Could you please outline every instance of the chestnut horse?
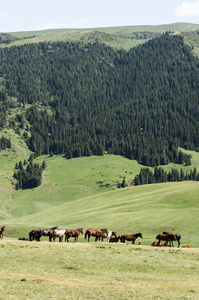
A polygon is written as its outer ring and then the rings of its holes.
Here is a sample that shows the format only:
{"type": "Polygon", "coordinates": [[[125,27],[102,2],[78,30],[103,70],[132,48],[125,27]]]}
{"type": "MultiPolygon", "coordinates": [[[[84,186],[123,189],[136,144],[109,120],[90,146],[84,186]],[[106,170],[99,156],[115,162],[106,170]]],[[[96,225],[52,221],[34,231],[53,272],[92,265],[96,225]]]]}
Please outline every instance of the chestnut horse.
{"type": "Polygon", "coordinates": [[[107,228],[97,229],[92,229],[90,228],[86,230],[85,235],[85,240],[88,236],[88,241],[89,243],[90,239],[91,236],[96,237],[96,232],[98,236],[100,232],[104,232],[108,233],[107,230],[107,228]]]}
{"type": "Polygon", "coordinates": [[[125,243],[125,240],[130,241],[132,241],[132,244],[135,244],[135,240],[139,237],[143,239],[143,237],[141,233],[136,233],[138,234],[125,235],[121,235],[121,238],[120,239],[122,243],[125,243]]]}
{"type": "Polygon", "coordinates": [[[79,240],[78,239],[78,238],[81,232],[83,235],[83,228],[80,228],[75,230],[69,229],[68,228],[65,232],[65,242],[67,239],[67,242],[69,242],[69,238],[72,237],[74,237],[74,242],[79,240]]]}
{"type": "Polygon", "coordinates": [[[166,246],[166,242],[165,241],[161,241],[159,242],[155,241],[150,245],[152,246],[159,247],[166,246]]]}
{"type": "Polygon", "coordinates": [[[99,239],[99,242],[101,239],[102,243],[104,238],[108,238],[108,233],[107,229],[102,229],[104,230],[97,230],[97,232],[95,234],[95,241],[96,243],[99,239]]]}
{"type": "Polygon", "coordinates": [[[165,234],[160,234],[156,236],[156,240],[157,239],[159,240],[159,244],[161,240],[166,242],[168,245],[168,241],[171,245],[171,242],[173,247],[173,241],[176,241],[176,237],[175,234],[169,233],[165,234]]]}
{"type": "Polygon", "coordinates": [[[0,239],[3,239],[3,232],[5,231],[5,227],[7,226],[2,226],[4,227],[0,228],[0,239]]]}
{"type": "Polygon", "coordinates": [[[121,238],[121,236],[120,236],[114,235],[116,236],[111,236],[109,240],[109,243],[117,243],[121,238]]]}

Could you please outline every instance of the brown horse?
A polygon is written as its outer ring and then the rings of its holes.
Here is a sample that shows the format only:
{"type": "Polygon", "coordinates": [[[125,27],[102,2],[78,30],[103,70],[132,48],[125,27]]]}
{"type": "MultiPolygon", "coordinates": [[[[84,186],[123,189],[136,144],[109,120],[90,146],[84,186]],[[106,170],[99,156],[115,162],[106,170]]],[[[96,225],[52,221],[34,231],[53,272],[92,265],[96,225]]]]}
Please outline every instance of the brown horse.
{"type": "Polygon", "coordinates": [[[130,241],[132,241],[132,244],[135,244],[135,240],[139,237],[143,239],[143,237],[141,233],[135,233],[137,234],[125,235],[121,235],[121,238],[120,239],[122,243],[125,243],[125,240],[130,241]]]}
{"type": "Polygon", "coordinates": [[[109,243],[117,243],[121,238],[121,236],[116,236],[118,235],[114,236],[111,236],[109,240],[109,243]]]}
{"type": "Polygon", "coordinates": [[[0,239],[3,239],[3,232],[5,231],[5,227],[7,226],[2,226],[4,227],[0,228],[0,239]]]}
{"type": "Polygon", "coordinates": [[[65,242],[67,239],[67,242],[69,242],[69,238],[72,237],[74,237],[74,242],[79,240],[78,239],[78,238],[81,232],[83,235],[83,228],[81,228],[74,230],[70,229],[66,230],[65,233],[65,242]]]}
{"type": "MultiPolygon", "coordinates": [[[[178,243],[178,247],[180,247],[180,245],[181,235],[179,234],[175,234],[176,239],[178,243]]],[[[171,234],[168,232],[164,231],[163,234],[171,234]]]]}
{"type": "Polygon", "coordinates": [[[176,241],[176,237],[175,234],[169,233],[167,234],[160,234],[156,236],[156,239],[160,240],[159,241],[160,244],[160,241],[165,241],[166,243],[167,245],[169,241],[170,245],[172,244],[173,247],[173,241],[176,241]]]}
{"type": "Polygon", "coordinates": [[[150,245],[152,246],[159,247],[166,246],[166,242],[165,241],[161,241],[159,242],[155,241],[150,245]]]}
{"type": "Polygon", "coordinates": [[[132,241],[132,244],[134,244],[136,239],[137,238],[133,236],[135,235],[121,235],[120,239],[122,243],[125,243],[126,239],[128,241],[132,241]]]}
{"type": "Polygon", "coordinates": [[[191,248],[191,245],[183,245],[182,248],[191,248]]]}
{"type": "Polygon", "coordinates": [[[96,243],[99,239],[100,242],[100,239],[103,243],[103,239],[108,237],[108,233],[107,229],[102,229],[104,230],[98,230],[95,234],[95,241],[96,243]]]}
{"type": "Polygon", "coordinates": [[[88,241],[89,243],[90,239],[91,236],[96,237],[96,232],[98,235],[100,231],[106,231],[107,233],[107,228],[97,229],[92,229],[90,228],[86,230],[85,235],[85,240],[88,236],[88,241]]]}

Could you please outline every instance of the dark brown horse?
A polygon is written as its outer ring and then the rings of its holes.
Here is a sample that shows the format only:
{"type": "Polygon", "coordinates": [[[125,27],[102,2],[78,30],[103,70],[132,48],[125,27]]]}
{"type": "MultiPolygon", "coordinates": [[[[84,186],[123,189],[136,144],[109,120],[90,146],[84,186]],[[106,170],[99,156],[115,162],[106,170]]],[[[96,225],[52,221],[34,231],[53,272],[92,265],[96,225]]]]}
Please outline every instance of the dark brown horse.
{"type": "Polygon", "coordinates": [[[81,232],[83,235],[83,228],[80,228],[75,230],[69,229],[68,228],[65,232],[65,242],[67,239],[67,242],[69,242],[69,238],[74,237],[74,242],[79,240],[78,239],[78,238],[81,232]]]}
{"type": "MultiPolygon", "coordinates": [[[[176,239],[178,243],[178,247],[180,247],[180,245],[181,235],[179,234],[175,234],[176,239]]],[[[168,232],[164,231],[163,234],[171,234],[168,232]]]]}
{"type": "Polygon", "coordinates": [[[169,241],[170,245],[172,242],[172,247],[173,245],[173,241],[176,241],[176,237],[175,234],[169,233],[165,234],[160,234],[156,236],[156,240],[157,238],[160,244],[160,241],[165,241],[166,243],[167,245],[169,241]]]}
{"type": "Polygon", "coordinates": [[[132,241],[132,244],[134,244],[136,239],[134,236],[135,235],[121,235],[120,239],[122,243],[125,243],[125,241],[132,241]]]}
{"type": "Polygon", "coordinates": [[[132,244],[135,244],[135,240],[139,237],[143,239],[143,237],[141,233],[135,233],[137,234],[125,235],[121,235],[121,238],[120,239],[122,243],[125,243],[125,240],[130,241],[132,241],[132,244]]]}
{"type": "Polygon", "coordinates": [[[107,233],[107,228],[98,229],[94,229],[90,228],[86,230],[85,235],[85,240],[88,236],[88,241],[89,243],[90,239],[91,236],[96,237],[96,233],[99,234],[99,231],[106,231],[107,233]]]}
{"type": "Polygon", "coordinates": [[[5,227],[4,225],[1,229],[0,227],[0,239],[3,239],[3,234],[5,230],[6,225],[5,227]]]}

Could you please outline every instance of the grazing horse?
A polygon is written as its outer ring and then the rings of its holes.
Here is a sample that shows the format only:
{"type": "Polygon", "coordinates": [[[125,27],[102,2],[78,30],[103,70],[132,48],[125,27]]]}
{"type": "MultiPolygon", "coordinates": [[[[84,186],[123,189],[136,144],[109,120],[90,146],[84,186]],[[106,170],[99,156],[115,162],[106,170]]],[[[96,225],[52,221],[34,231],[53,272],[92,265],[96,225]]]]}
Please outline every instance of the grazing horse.
{"type": "Polygon", "coordinates": [[[122,243],[125,243],[125,240],[130,241],[132,241],[132,244],[135,244],[135,240],[139,237],[143,239],[143,237],[141,233],[135,233],[137,234],[125,235],[121,235],[121,238],[120,239],[122,243]]]}
{"type": "Polygon", "coordinates": [[[55,240],[58,236],[59,240],[59,242],[62,242],[63,241],[63,237],[67,229],[57,230],[59,229],[53,229],[55,230],[51,230],[48,234],[49,238],[49,242],[52,242],[52,237],[54,242],[55,242],[55,240]]]}
{"type": "Polygon", "coordinates": [[[2,226],[4,227],[0,228],[0,239],[3,239],[3,232],[5,231],[5,227],[7,226],[2,226]]]}
{"type": "MultiPolygon", "coordinates": [[[[178,243],[178,247],[180,247],[180,243],[181,235],[179,234],[175,234],[176,239],[178,243]]],[[[168,232],[164,231],[163,234],[171,234],[168,232]]]]}
{"type": "Polygon", "coordinates": [[[48,235],[51,230],[58,229],[58,226],[55,226],[49,229],[43,229],[33,230],[30,232],[29,233],[29,239],[30,241],[37,240],[35,241],[40,241],[40,238],[43,236],[48,236],[48,235]]]}
{"type": "Polygon", "coordinates": [[[99,229],[92,229],[90,228],[86,230],[85,235],[85,240],[88,236],[88,241],[89,243],[90,239],[91,236],[96,237],[96,232],[102,231],[106,231],[107,233],[107,228],[99,229]]]}
{"type": "Polygon", "coordinates": [[[69,242],[69,238],[72,237],[74,237],[74,242],[79,240],[78,239],[78,238],[81,232],[83,235],[83,228],[80,228],[75,230],[69,229],[68,228],[65,232],[65,242],[67,239],[67,242],[69,242]]]}
{"type": "Polygon", "coordinates": [[[171,242],[173,247],[173,241],[177,240],[176,239],[176,238],[175,234],[167,233],[169,234],[160,234],[156,236],[156,239],[158,239],[160,243],[161,240],[166,242],[167,245],[169,241],[171,245],[171,242]]]}

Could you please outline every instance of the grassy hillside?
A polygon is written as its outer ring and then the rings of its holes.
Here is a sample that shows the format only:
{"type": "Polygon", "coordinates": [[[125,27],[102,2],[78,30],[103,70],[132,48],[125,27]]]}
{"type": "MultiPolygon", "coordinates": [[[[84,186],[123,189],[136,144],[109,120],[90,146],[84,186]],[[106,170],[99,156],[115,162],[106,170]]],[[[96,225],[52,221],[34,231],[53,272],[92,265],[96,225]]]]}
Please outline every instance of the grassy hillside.
{"type": "MultiPolygon", "coordinates": [[[[164,230],[178,232],[182,234],[182,243],[186,244],[189,243],[194,247],[199,247],[199,241],[198,234],[199,226],[197,221],[199,212],[198,195],[198,182],[183,182],[181,183],[172,183],[148,185],[128,188],[107,192],[97,195],[79,199],[61,204],[39,212],[19,218],[3,221],[7,226],[7,237],[18,237],[22,235],[27,237],[30,229],[41,227],[50,227],[58,224],[60,228],[99,228],[106,227],[110,230],[116,231],[120,234],[130,234],[138,232],[142,232],[144,238],[141,244],[150,245],[155,239],[156,235],[164,230]]],[[[26,197],[26,203],[21,199],[15,202],[15,209],[28,205],[31,206],[31,200],[26,197]]],[[[84,241],[82,236],[79,241],[84,241]]],[[[42,206],[42,202],[37,204],[42,206]]]]}
{"type": "MultiPolygon", "coordinates": [[[[142,232],[144,236],[143,244],[148,245],[155,239],[156,234],[164,230],[178,231],[182,234],[184,243],[190,243],[194,246],[199,247],[197,217],[198,219],[198,182],[184,182],[147,185],[122,189],[117,189],[117,182],[121,183],[124,177],[129,185],[142,166],[135,161],[129,160],[119,156],[110,155],[86,157],[68,160],[61,156],[40,156],[35,161],[41,164],[45,159],[47,167],[43,175],[42,185],[34,189],[16,191],[13,187],[12,178],[16,162],[29,158],[30,153],[25,144],[12,130],[6,130],[2,132],[6,137],[10,137],[13,144],[12,149],[0,151],[0,168],[1,212],[0,217],[2,225],[6,224],[5,238],[17,238],[21,236],[27,236],[29,231],[34,228],[50,227],[58,224],[60,228],[93,227],[106,227],[110,230],[116,230],[118,234],[142,232]]],[[[185,171],[195,167],[199,170],[199,154],[192,151],[187,151],[192,157],[192,165],[188,167],[183,166],[185,171]]],[[[180,169],[180,165],[170,165],[163,167],[168,171],[174,167],[180,169]]],[[[84,241],[83,236],[79,241],[84,241]]]]}
{"type": "Polygon", "coordinates": [[[144,246],[135,246],[120,244],[112,245],[105,243],[87,243],[83,244],[79,243],[43,243],[15,241],[8,241],[4,240],[0,241],[1,255],[1,277],[3,278],[0,289],[2,299],[111,299],[198,299],[199,295],[199,289],[198,285],[199,277],[199,262],[198,257],[199,253],[199,249],[170,249],[156,248],[144,246]]]}
{"type": "MultiPolygon", "coordinates": [[[[108,45],[117,49],[122,49],[129,50],[129,49],[147,41],[150,39],[150,34],[147,38],[147,33],[152,33],[154,38],[158,34],[162,34],[163,32],[170,31],[174,32],[176,34],[181,34],[187,38],[185,38],[187,43],[194,47],[196,55],[199,55],[199,48],[197,34],[196,30],[199,30],[199,24],[183,23],[175,23],[171,24],[141,26],[129,26],[115,27],[99,28],[77,29],[55,29],[39,31],[23,32],[15,32],[11,33],[11,37],[19,39],[15,41],[11,41],[9,46],[13,45],[22,45],[26,43],[31,43],[49,41],[74,41],[93,42],[97,40],[108,45]],[[146,38],[143,39],[143,35],[135,39],[132,38],[135,33],[146,33],[146,38]],[[193,39],[193,35],[195,36],[193,39]]],[[[8,46],[7,44],[1,44],[1,46],[8,46]]]]}

